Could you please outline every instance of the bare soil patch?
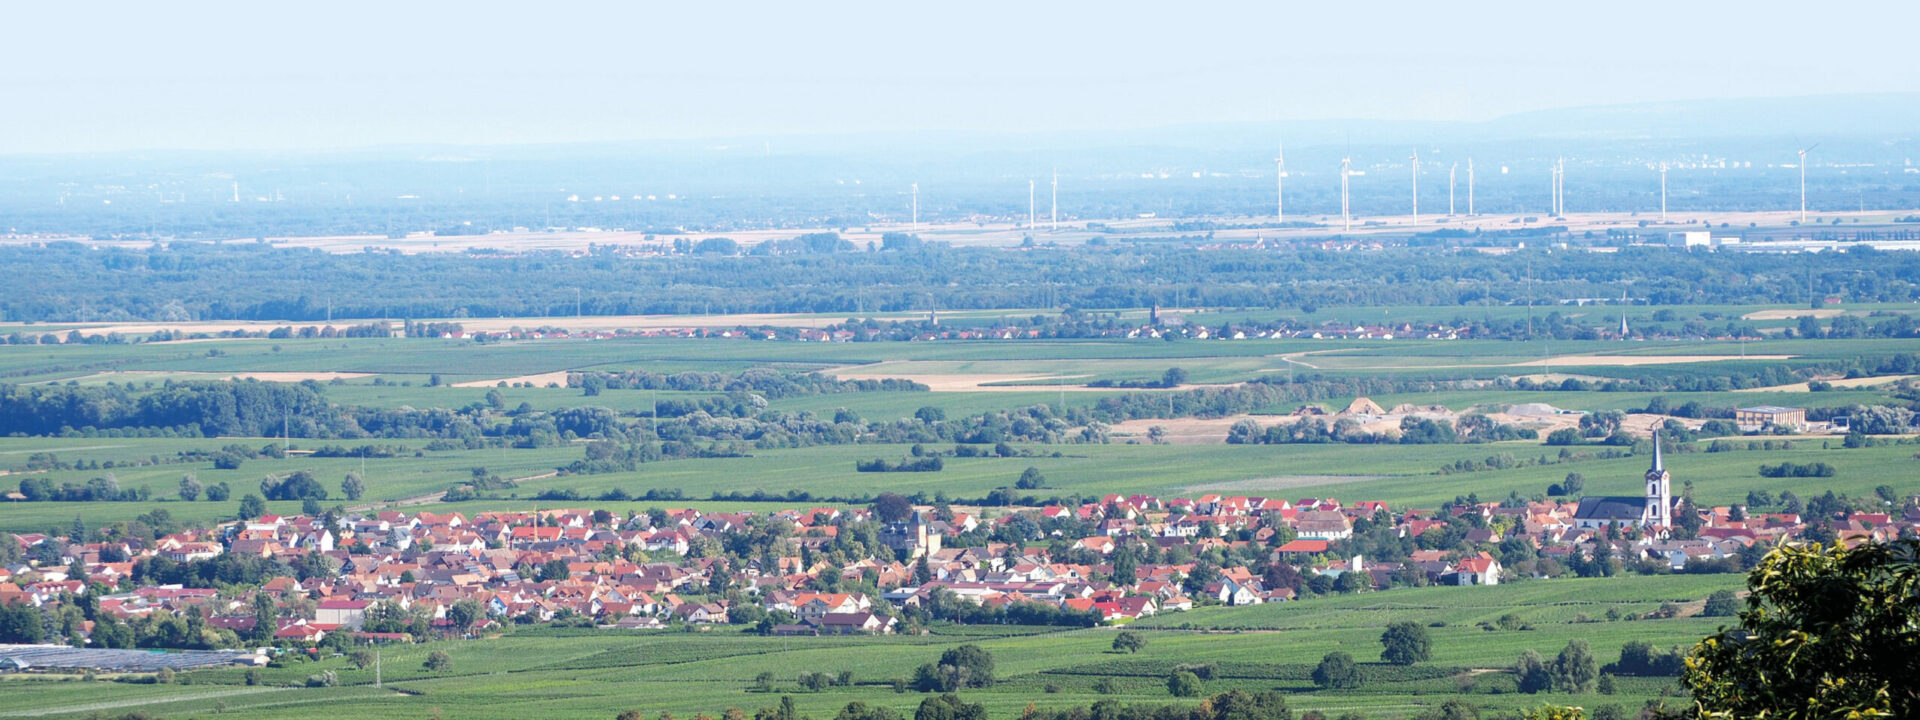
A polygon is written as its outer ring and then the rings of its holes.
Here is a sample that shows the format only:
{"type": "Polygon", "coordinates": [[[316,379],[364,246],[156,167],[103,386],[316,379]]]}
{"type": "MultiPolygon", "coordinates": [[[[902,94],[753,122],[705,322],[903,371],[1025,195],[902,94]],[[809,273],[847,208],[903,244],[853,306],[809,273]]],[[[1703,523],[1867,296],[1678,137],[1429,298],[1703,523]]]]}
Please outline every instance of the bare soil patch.
{"type": "Polygon", "coordinates": [[[1754,320],[1772,320],[1795,319],[1802,317],[1827,318],[1841,315],[1845,310],[1838,308],[1823,308],[1817,309],[1805,308],[1803,309],[1775,309],[1756,311],[1743,315],[1741,319],[1754,320]]]}
{"type": "MultiPolygon", "coordinates": [[[[1897,375],[1859,378],[1840,378],[1827,381],[1836,388],[1862,388],[1889,385],[1919,376],[1913,375],[1897,375]]],[[[1766,392],[1811,392],[1808,383],[1803,382],[1782,385],[1753,388],[1746,388],[1733,391],[1743,393],[1766,392]]]]}
{"type": "Polygon", "coordinates": [[[1279,424],[1291,419],[1280,416],[1257,416],[1243,414],[1219,418],[1148,418],[1129,420],[1110,426],[1113,436],[1146,441],[1153,426],[1163,427],[1165,443],[1179,445],[1224,444],[1229,430],[1236,422],[1252,418],[1264,428],[1279,424]]]}
{"type": "Polygon", "coordinates": [[[469,388],[482,387],[494,387],[501,383],[505,383],[510,386],[526,383],[538,387],[545,387],[552,383],[563,387],[567,385],[569,371],[556,371],[552,372],[494,379],[453,383],[453,387],[469,388]]]}
{"type": "Polygon", "coordinates": [[[1184,487],[1184,491],[1191,493],[1255,492],[1272,491],[1353,483],[1384,479],[1392,476],[1370,475],[1285,475],[1277,476],[1200,484],[1184,487]]]}
{"type": "Polygon", "coordinates": [[[1792,359],[1793,355],[1654,355],[1638,356],[1616,355],[1569,355],[1540,360],[1531,360],[1512,364],[1507,367],[1547,367],[1555,365],[1582,366],[1633,366],[1698,363],[1732,360],[1777,360],[1792,359]]]}
{"type": "Polygon", "coordinates": [[[927,373],[914,367],[914,361],[890,361],[824,371],[830,375],[845,380],[867,380],[900,379],[921,383],[934,392],[976,392],[987,391],[1010,392],[1104,390],[1065,382],[1086,375],[927,373]]]}

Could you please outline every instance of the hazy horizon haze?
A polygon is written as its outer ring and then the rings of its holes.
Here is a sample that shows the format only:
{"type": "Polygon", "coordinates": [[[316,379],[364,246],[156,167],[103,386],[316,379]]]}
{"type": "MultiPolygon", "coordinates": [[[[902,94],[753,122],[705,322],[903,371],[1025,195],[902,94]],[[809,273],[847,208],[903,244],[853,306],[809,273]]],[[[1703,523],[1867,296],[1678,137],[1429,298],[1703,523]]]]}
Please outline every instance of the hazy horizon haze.
{"type": "Polygon", "coordinates": [[[1863,12],[1885,28],[1912,25],[1920,8],[1895,3],[1844,3],[1814,14],[1784,3],[1617,3],[1591,8],[1500,2],[1451,7],[1395,3],[1359,10],[1313,6],[1213,3],[1175,12],[1147,3],[1028,6],[986,2],[958,10],[859,3],[820,8],[767,4],[722,8],[583,3],[531,10],[503,3],[344,3],[278,6],[226,2],[175,6],[15,6],[0,12],[20,33],[0,51],[0,86],[15,109],[0,119],[0,153],[104,152],[142,149],[303,150],[409,144],[494,145],[927,132],[1022,133],[1135,130],[1179,125],[1344,119],[1470,123],[1539,110],[1700,99],[1920,91],[1920,67],[1893,41],[1830,42],[1839,32],[1858,33],[1863,12]]]}

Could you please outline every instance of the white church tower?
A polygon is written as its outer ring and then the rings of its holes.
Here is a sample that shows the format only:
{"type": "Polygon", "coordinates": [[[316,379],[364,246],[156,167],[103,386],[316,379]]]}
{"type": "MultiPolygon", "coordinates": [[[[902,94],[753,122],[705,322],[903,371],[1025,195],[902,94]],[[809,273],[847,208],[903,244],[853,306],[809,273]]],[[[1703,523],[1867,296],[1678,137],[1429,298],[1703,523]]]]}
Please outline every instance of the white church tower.
{"type": "Polygon", "coordinates": [[[1643,519],[1643,524],[1665,527],[1672,527],[1671,475],[1664,467],[1659,432],[1653,434],[1654,448],[1651,466],[1646,475],[1646,513],[1643,519]]]}

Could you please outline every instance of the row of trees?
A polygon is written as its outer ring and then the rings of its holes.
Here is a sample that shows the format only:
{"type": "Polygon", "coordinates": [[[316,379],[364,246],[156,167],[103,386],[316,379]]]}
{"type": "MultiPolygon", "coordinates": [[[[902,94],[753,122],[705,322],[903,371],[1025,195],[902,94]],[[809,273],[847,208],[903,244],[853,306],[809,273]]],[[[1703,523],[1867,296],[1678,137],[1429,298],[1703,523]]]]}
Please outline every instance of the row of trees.
{"type": "MultiPolygon", "coordinates": [[[[176,245],[169,248],[88,250],[78,244],[50,243],[43,247],[15,246],[0,250],[0,271],[34,285],[0,300],[0,319],[11,321],[89,320],[106,317],[320,321],[327,318],[472,317],[647,314],[908,311],[926,309],[930,293],[941,308],[970,309],[1043,307],[1138,308],[1156,304],[1221,307],[1281,307],[1371,305],[1507,305],[1537,297],[1577,297],[1624,288],[1656,305],[1808,303],[1805,264],[1797,257],[1755,253],[1682,253],[1628,248],[1612,254],[1522,252],[1497,255],[1404,247],[1373,253],[1196,248],[1180,243],[1135,243],[1017,253],[995,248],[952,248],[930,243],[898,252],[799,254],[735,259],[697,256],[625,257],[610,251],[577,258],[556,250],[493,258],[447,253],[329,253],[255,246],[176,245]]],[[[1822,259],[1811,280],[1815,295],[1839,291],[1860,302],[1908,302],[1919,296],[1920,257],[1853,248],[1822,259]]]]}

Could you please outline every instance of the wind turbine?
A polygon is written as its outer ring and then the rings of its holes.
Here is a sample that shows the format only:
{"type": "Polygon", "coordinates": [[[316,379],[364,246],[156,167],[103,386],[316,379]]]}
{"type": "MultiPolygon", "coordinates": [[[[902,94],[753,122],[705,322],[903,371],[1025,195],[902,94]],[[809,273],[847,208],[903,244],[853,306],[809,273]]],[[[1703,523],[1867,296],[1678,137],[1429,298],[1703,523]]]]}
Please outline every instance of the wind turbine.
{"type": "Polygon", "coordinates": [[[1476,215],[1474,204],[1474,181],[1475,177],[1473,160],[1470,156],[1468,161],[1469,191],[1469,211],[1468,215],[1471,217],[1476,215]]]}
{"type": "Polygon", "coordinates": [[[1455,215],[1455,190],[1457,182],[1456,178],[1458,166],[1457,162],[1451,165],[1449,171],[1449,211],[1448,216],[1451,217],[1455,215]]]}
{"type": "Polygon", "coordinates": [[[1661,187],[1661,221],[1664,225],[1668,221],[1667,214],[1667,178],[1668,166],[1664,161],[1659,167],[1661,187]]]}
{"type": "Polygon", "coordinates": [[[1816,143],[1798,151],[1800,176],[1800,223],[1804,226],[1807,222],[1806,183],[1806,175],[1807,155],[1820,144],[1816,143]]]}
{"type": "Polygon", "coordinates": [[[1410,159],[1411,163],[1412,185],[1412,224],[1417,226],[1419,221],[1418,204],[1419,157],[1416,149],[1410,159]]]}
{"type": "Polygon", "coordinates": [[[1030,233],[1035,223],[1035,180],[1029,179],[1029,211],[1027,227],[1030,233]]]}
{"type": "Polygon", "coordinates": [[[1056,167],[1052,177],[1052,197],[1050,215],[1050,233],[1057,231],[1058,214],[1057,212],[1058,206],[1057,202],[1058,188],[1058,175],[1056,167]]]}
{"type": "Polygon", "coordinates": [[[1564,158],[1557,159],[1555,185],[1557,202],[1556,213],[1556,217],[1564,216],[1565,212],[1564,197],[1564,178],[1565,174],[1564,163],[1564,158]]]}
{"type": "Polygon", "coordinates": [[[1284,163],[1284,144],[1280,143],[1276,157],[1277,182],[1276,189],[1276,223],[1284,226],[1284,180],[1287,176],[1284,163]]]}
{"type": "Polygon", "coordinates": [[[912,231],[917,233],[918,228],[917,217],[917,203],[918,187],[917,182],[912,184],[912,231]]]}
{"type": "Polygon", "coordinates": [[[1349,157],[1342,159],[1341,180],[1341,203],[1343,218],[1343,231],[1351,231],[1351,222],[1349,192],[1349,180],[1351,173],[1351,161],[1349,157]]]}
{"type": "Polygon", "coordinates": [[[1559,159],[1555,159],[1552,165],[1548,165],[1548,175],[1549,185],[1547,189],[1551,191],[1548,202],[1548,213],[1554,217],[1559,217],[1559,159]]]}

